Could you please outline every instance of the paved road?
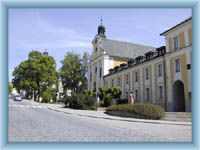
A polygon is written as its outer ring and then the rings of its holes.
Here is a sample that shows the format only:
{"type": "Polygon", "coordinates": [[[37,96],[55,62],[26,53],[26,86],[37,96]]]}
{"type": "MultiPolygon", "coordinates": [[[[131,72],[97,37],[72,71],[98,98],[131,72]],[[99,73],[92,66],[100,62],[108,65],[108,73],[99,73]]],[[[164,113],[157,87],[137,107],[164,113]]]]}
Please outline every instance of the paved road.
{"type": "Polygon", "coordinates": [[[149,142],[150,141],[174,141],[172,142],[181,141],[186,142],[191,140],[191,126],[175,125],[158,124],[137,122],[129,122],[125,121],[111,120],[72,115],[73,114],[67,114],[60,112],[56,112],[48,109],[43,105],[32,103],[25,100],[21,102],[16,102],[12,100],[9,100],[9,141],[12,142],[18,141],[23,142],[31,142],[36,141],[63,142],[67,141],[72,142],[80,141],[111,142],[121,142],[125,141],[134,142],[141,141],[139,142],[145,141],[149,142]]]}

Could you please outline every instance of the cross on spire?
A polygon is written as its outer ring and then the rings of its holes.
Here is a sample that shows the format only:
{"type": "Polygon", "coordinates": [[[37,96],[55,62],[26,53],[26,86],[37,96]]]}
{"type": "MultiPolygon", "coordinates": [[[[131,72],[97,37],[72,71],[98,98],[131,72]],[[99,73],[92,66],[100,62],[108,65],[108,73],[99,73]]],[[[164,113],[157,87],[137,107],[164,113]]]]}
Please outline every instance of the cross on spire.
{"type": "Polygon", "coordinates": [[[100,19],[101,23],[102,26],[102,23],[103,19],[101,17],[101,21],[100,19]]]}

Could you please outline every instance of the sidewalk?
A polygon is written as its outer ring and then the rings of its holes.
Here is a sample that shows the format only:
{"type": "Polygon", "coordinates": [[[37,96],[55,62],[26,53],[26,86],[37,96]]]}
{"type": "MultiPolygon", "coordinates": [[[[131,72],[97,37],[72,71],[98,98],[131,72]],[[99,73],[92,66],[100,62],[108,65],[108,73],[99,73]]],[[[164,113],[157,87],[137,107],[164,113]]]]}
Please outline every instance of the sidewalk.
{"type": "Polygon", "coordinates": [[[81,116],[93,118],[105,119],[112,120],[124,121],[133,122],[152,123],[159,124],[176,125],[192,126],[190,125],[193,124],[189,121],[185,122],[180,121],[176,121],[172,120],[173,121],[167,120],[153,120],[143,119],[129,118],[113,116],[109,115],[104,113],[104,110],[93,111],[91,110],[78,110],[66,108],[64,108],[64,104],[43,104],[45,103],[41,104],[47,106],[48,109],[51,110],[68,114],[79,116],[81,116]]]}

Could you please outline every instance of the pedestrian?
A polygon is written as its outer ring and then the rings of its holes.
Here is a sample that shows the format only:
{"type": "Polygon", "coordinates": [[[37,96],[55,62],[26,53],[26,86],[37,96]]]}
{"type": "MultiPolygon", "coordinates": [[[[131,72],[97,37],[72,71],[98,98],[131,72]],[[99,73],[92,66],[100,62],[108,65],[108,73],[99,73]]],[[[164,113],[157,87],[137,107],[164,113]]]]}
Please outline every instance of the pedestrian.
{"type": "Polygon", "coordinates": [[[132,92],[130,92],[130,99],[132,106],[134,103],[134,93],[132,92]]]}

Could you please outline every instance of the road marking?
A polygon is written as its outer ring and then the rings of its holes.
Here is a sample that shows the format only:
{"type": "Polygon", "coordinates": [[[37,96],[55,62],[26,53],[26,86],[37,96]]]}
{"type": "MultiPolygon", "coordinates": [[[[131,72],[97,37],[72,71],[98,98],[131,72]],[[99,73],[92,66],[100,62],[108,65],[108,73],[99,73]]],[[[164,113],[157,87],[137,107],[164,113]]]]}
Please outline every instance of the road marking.
{"type": "Polygon", "coordinates": [[[39,106],[35,105],[20,105],[10,104],[7,106],[11,107],[15,107],[26,108],[41,108],[39,109],[48,108],[45,106],[41,106],[37,105],[39,106]]]}

